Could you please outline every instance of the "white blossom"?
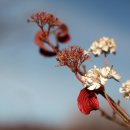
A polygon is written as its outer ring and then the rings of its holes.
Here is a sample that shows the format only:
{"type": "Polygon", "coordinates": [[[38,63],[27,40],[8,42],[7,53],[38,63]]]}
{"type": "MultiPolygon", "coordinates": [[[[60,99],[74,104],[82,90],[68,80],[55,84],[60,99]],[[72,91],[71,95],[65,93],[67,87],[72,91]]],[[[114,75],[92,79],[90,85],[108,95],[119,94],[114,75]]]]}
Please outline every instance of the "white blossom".
{"type": "Polygon", "coordinates": [[[130,80],[128,80],[124,83],[123,83],[121,88],[119,88],[119,91],[127,101],[128,100],[130,99],[130,80]]]}
{"type": "Polygon", "coordinates": [[[108,52],[113,53],[117,52],[116,51],[116,44],[114,40],[115,39],[111,39],[107,37],[103,37],[93,42],[91,46],[88,51],[96,56],[97,55],[98,56],[102,54],[103,53],[110,53],[108,52]]]}
{"type": "Polygon", "coordinates": [[[116,80],[119,80],[121,77],[116,71],[109,67],[98,68],[95,66],[91,69],[83,76],[81,78],[84,82],[84,86],[88,88],[86,89],[92,90],[99,89],[99,88],[104,86],[106,84],[107,80],[112,78],[116,80]]]}
{"type": "Polygon", "coordinates": [[[104,86],[107,80],[107,78],[104,78],[100,73],[100,69],[95,66],[93,67],[95,68],[90,69],[83,77],[82,75],[82,79],[84,82],[85,83],[84,86],[88,88],[86,89],[93,90],[98,89],[103,85],[104,86]]]}

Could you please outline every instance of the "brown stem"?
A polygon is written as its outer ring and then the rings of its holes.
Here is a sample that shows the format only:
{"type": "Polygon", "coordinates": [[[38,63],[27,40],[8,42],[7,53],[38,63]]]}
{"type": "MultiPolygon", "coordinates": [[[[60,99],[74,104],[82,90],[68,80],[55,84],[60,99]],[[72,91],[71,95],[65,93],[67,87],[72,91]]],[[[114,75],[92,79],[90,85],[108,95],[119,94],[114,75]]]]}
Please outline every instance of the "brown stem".
{"type": "Polygon", "coordinates": [[[122,109],[124,108],[121,108],[118,104],[114,102],[114,100],[103,91],[100,93],[105,99],[109,98],[110,101],[114,108],[113,110],[121,117],[128,127],[130,127],[130,118],[128,114],[122,109]]]}
{"type": "Polygon", "coordinates": [[[108,65],[108,58],[106,54],[104,54],[104,64],[106,68],[108,65]]]}
{"type": "Polygon", "coordinates": [[[86,66],[85,65],[81,66],[83,67],[83,72],[86,73],[87,73],[86,66]]]}
{"type": "Polygon", "coordinates": [[[52,26],[49,26],[48,28],[48,32],[47,32],[49,36],[50,31],[52,26]]]}
{"type": "Polygon", "coordinates": [[[55,35],[56,47],[59,48],[59,42],[56,35],[54,31],[50,33],[53,33],[54,37],[55,35]]]}
{"type": "Polygon", "coordinates": [[[115,116],[115,113],[114,116],[110,116],[110,115],[100,108],[99,107],[99,111],[100,111],[102,116],[107,119],[111,121],[116,123],[117,124],[121,126],[127,127],[127,125],[125,123],[121,122],[118,120],[117,119],[115,116]]]}
{"type": "Polygon", "coordinates": [[[59,52],[53,45],[50,41],[49,38],[47,42],[52,49],[56,54],[59,52]]]}
{"type": "Polygon", "coordinates": [[[79,76],[76,72],[75,74],[76,78],[83,84],[84,82],[79,76]]]}
{"type": "Polygon", "coordinates": [[[78,69],[78,73],[82,76],[85,74],[79,67],[78,69]]]}

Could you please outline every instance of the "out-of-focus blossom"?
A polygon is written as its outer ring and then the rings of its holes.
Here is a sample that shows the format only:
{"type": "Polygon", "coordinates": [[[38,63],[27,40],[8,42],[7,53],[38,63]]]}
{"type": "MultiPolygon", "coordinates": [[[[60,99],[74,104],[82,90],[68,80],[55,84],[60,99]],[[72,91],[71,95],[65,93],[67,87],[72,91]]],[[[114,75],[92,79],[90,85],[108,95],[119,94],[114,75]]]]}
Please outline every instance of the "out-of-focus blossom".
{"type": "Polygon", "coordinates": [[[33,14],[30,18],[29,20],[28,18],[28,22],[33,22],[37,24],[37,25],[40,29],[41,30],[37,32],[35,38],[35,43],[38,45],[40,54],[42,54],[44,56],[49,56],[47,57],[53,56],[57,55],[56,54],[59,50],[59,43],[68,43],[70,40],[71,39],[69,33],[67,25],[63,24],[58,18],[53,15],[54,14],[49,13],[42,11],[44,12],[40,12],[33,14]],[[55,39],[55,45],[56,43],[55,47],[52,43],[50,38],[51,34],[54,35],[55,39]],[[45,44],[48,44],[52,49],[51,51],[49,48],[45,47],[45,44]]]}
{"type": "Polygon", "coordinates": [[[119,91],[127,101],[128,100],[130,99],[130,80],[128,80],[124,83],[123,83],[121,88],[119,88],[119,91]]]}
{"type": "Polygon", "coordinates": [[[115,54],[116,52],[116,44],[114,40],[115,39],[111,39],[107,37],[103,37],[93,42],[91,46],[88,51],[96,56],[100,56],[102,53],[106,54],[111,53],[115,54]]]}
{"type": "Polygon", "coordinates": [[[60,24],[60,20],[52,14],[50,13],[45,12],[43,11],[44,12],[40,12],[33,14],[30,18],[29,20],[28,18],[28,22],[35,22],[39,27],[43,29],[46,24],[50,27],[59,25],[60,24]]]}
{"type": "Polygon", "coordinates": [[[116,80],[117,81],[122,77],[118,74],[117,73],[116,71],[109,67],[97,68],[95,65],[94,68],[91,69],[83,76],[80,78],[83,80],[85,88],[86,86],[88,90],[94,90],[98,89],[102,87],[104,87],[105,83],[106,85],[107,80],[112,78],[116,80]]]}
{"type": "Polygon", "coordinates": [[[92,91],[90,91],[85,88],[81,90],[77,99],[79,110],[84,114],[88,114],[92,111],[94,110],[98,110],[99,108],[99,103],[97,98],[94,92],[92,91]]]}
{"type": "Polygon", "coordinates": [[[56,58],[58,62],[59,60],[60,66],[68,66],[72,71],[76,73],[80,67],[82,63],[86,60],[88,60],[90,58],[88,54],[84,54],[84,50],[81,48],[77,46],[71,46],[68,48],[66,48],[62,50],[62,51],[58,53],[56,57],[56,58]]]}
{"type": "Polygon", "coordinates": [[[70,41],[70,37],[67,25],[63,23],[56,17],[52,14],[45,12],[40,12],[33,14],[28,21],[31,22],[35,22],[42,31],[43,33],[46,32],[47,32],[46,35],[48,36],[50,32],[54,34],[56,38],[57,41],[61,43],[66,43],[70,41]]]}

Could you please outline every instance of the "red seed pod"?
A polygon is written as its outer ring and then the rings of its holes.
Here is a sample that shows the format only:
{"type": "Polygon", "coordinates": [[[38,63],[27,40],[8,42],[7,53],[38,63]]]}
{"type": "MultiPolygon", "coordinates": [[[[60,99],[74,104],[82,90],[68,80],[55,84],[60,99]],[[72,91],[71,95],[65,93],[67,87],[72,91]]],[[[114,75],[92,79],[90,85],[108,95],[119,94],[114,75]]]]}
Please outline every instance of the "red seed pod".
{"type": "Polygon", "coordinates": [[[46,57],[49,57],[57,55],[56,54],[55,52],[50,50],[46,47],[45,46],[44,40],[42,40],[46,38],[43,36],[43,32],[42,31],[38,31],[40,32],[37,32],[34,40],[36,44],[39,48],[39,50],[40,54],[46,57]]]}
{"type": "Polygon", "coordinates": [[[58,41],[62,43],[66,43],[70,41],[71,37],[70,39],[70,36],[68,32],[68,27],[64,24],[60,24],[62,25],[59,25],[56,31],[56,36],[58,41]]]}
{"type": "Polygon", "coordinates": [[[77,100],[79,109],[82,113],[87,115],[88,114],[92,111],[94,110],[98,110],[99,108],[99,103],[97,97],[93,91],[90,91],[85,88],[81,90],[77,100]]]}

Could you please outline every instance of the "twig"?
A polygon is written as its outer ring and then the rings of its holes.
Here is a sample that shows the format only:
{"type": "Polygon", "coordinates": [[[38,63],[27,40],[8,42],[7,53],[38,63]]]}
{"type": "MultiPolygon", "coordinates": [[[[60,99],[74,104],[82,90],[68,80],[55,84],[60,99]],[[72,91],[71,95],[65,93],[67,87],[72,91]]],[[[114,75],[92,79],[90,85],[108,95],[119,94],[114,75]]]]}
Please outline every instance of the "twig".
{"type": "MultiPolygon", "coordinates": [[[[100,108],[99,111],[100,111],[102,116],[107,119],[121,126],[127,127],[127,125],[125,123],[121,122],[118,120],[116,119],[118,118],[116,118],[112,116],[111,116],[103,110],[100,108]]],[[[115,113],[115,112],[114,111],[114,113],[115,113]]]]}
{"type": "Polygon", "coordinates": [[[128,127],[130,127],[130,118],[128,114],[122,109],[124,108],[122,108],[116,103],[114,101],[110,96],[103,92],[101,93],[100,93],[106,100],[106,94],[107,96],[111,102],[112,106],[113,104],[114,110],[116,113],[116,114],[120,116],[128,127]]]}

